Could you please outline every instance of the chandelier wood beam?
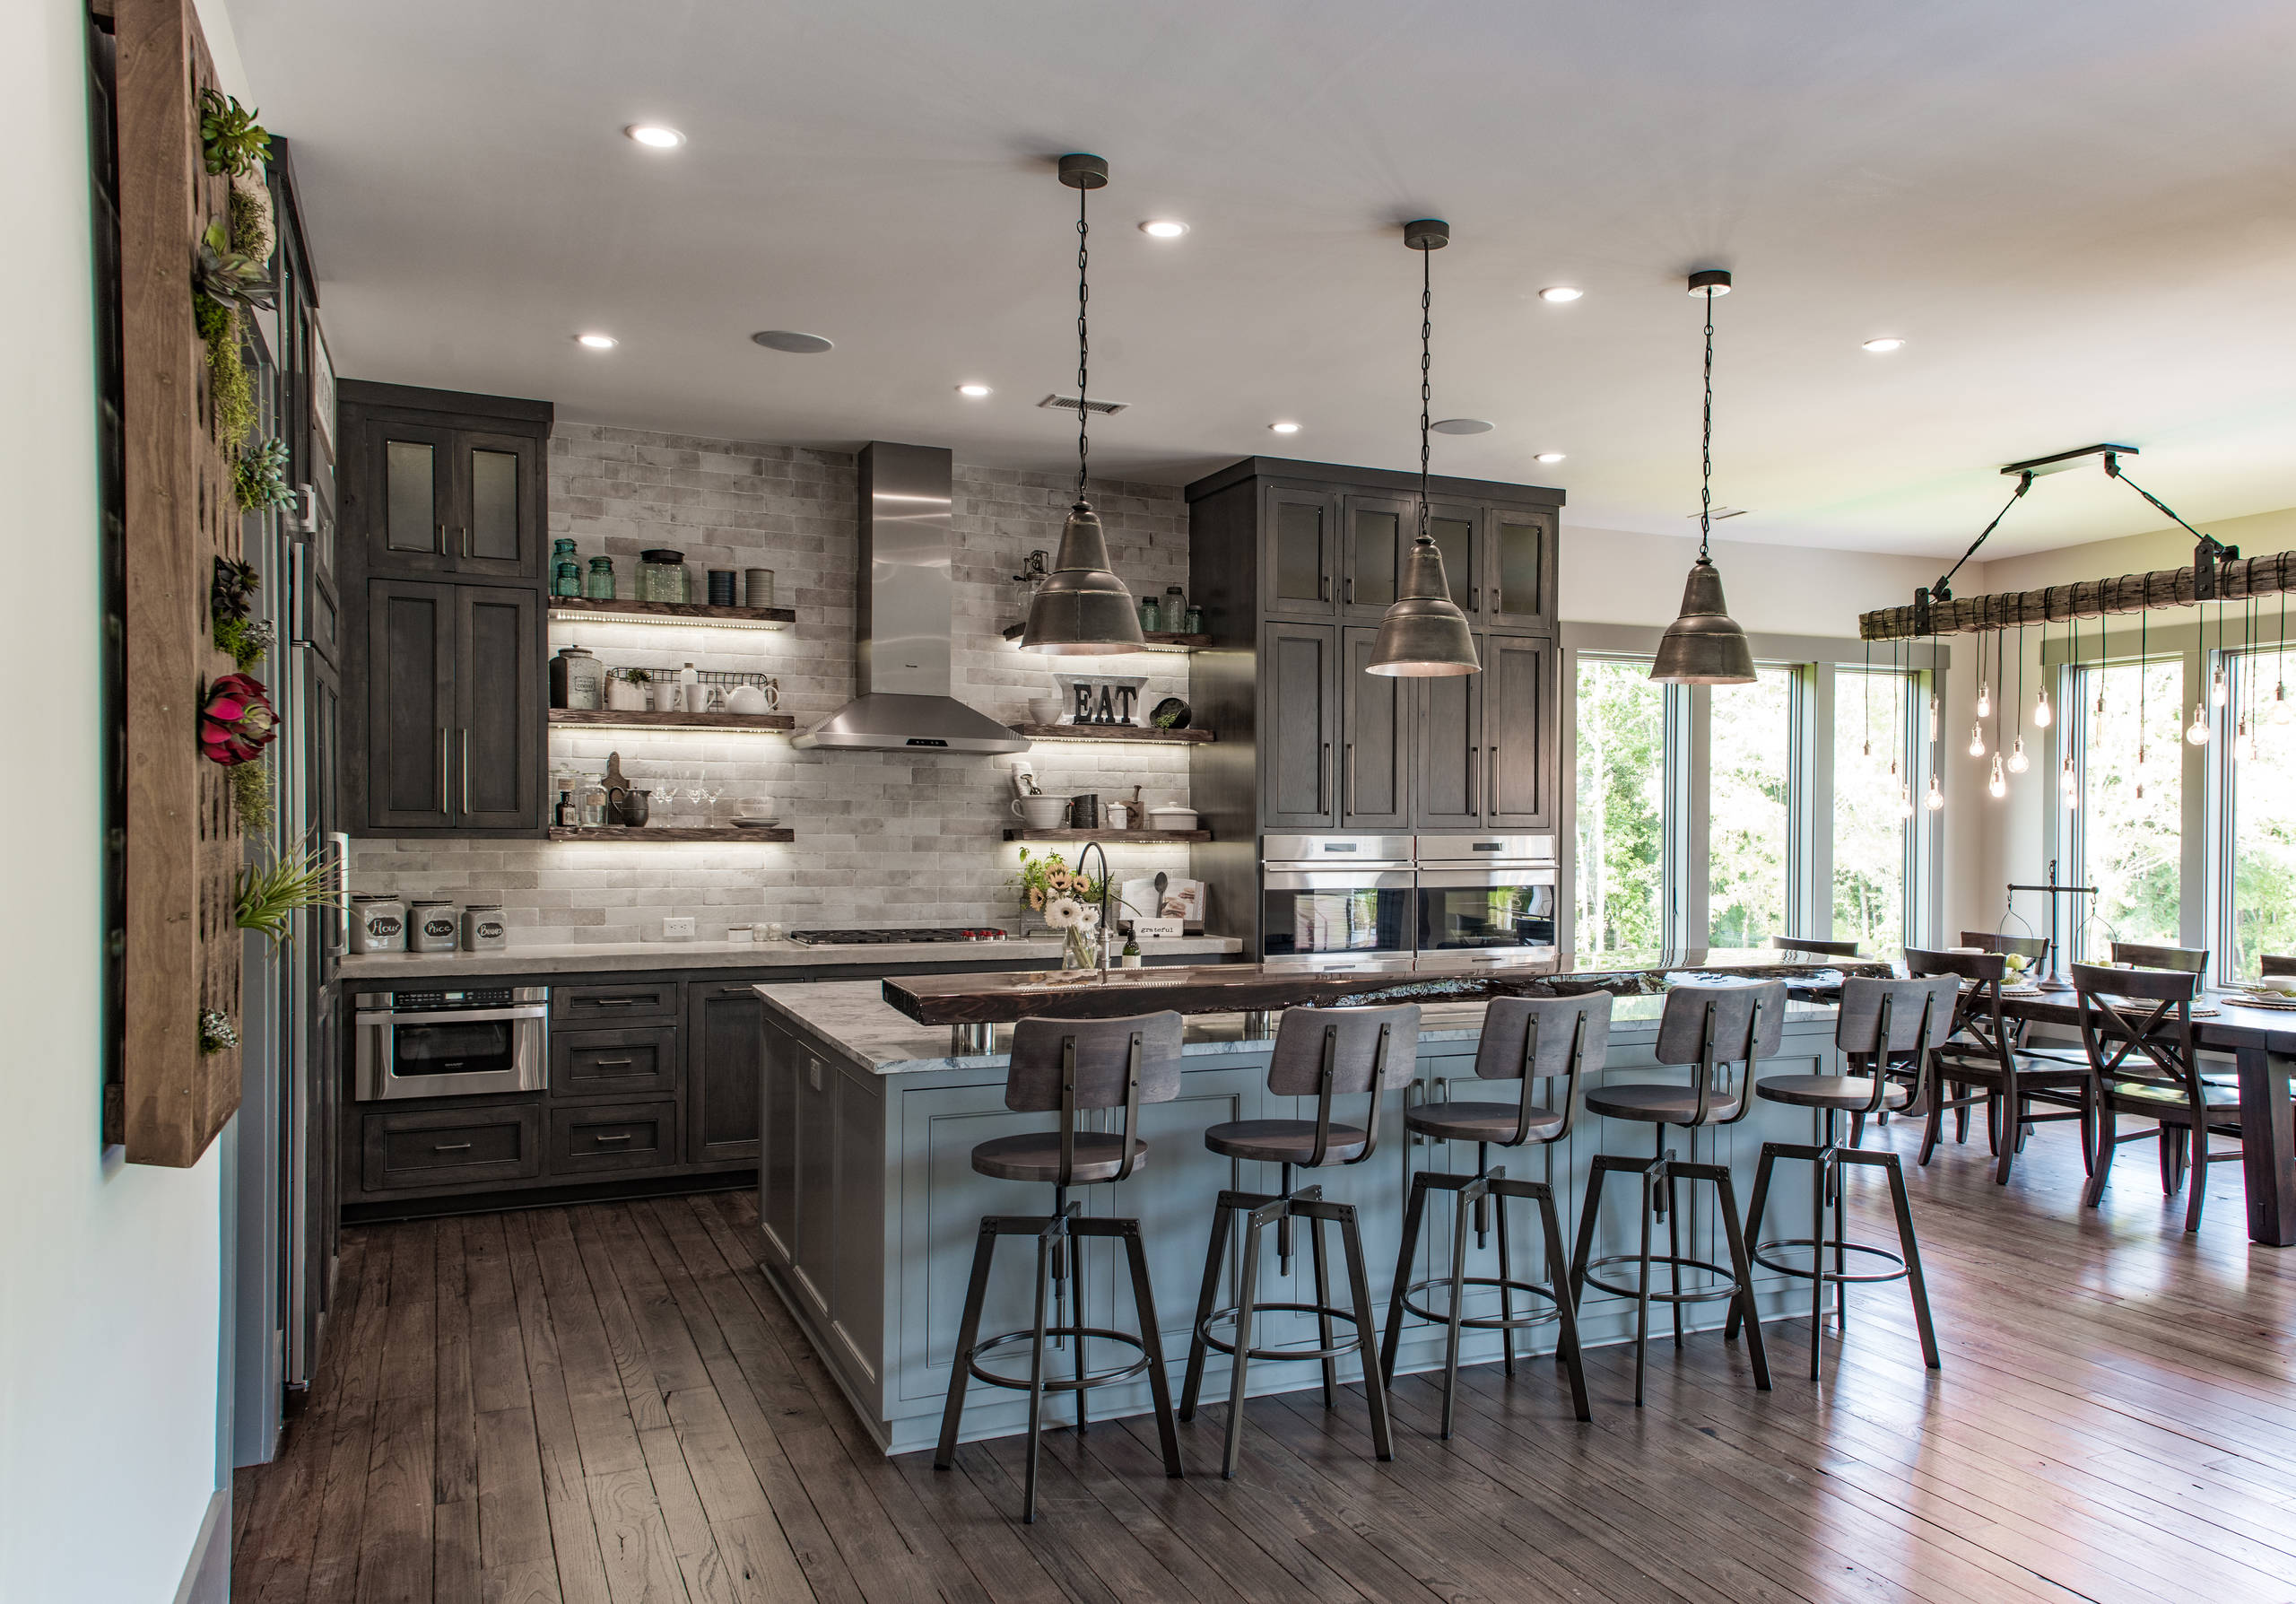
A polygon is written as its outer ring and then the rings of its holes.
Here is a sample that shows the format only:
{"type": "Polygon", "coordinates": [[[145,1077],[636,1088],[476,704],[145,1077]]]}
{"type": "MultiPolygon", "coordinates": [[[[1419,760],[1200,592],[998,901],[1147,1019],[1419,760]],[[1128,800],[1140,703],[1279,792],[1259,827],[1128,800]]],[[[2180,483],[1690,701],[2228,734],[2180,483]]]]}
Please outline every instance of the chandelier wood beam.
{"type": "Polygon", "coordinates": [[[2190,606],[2202,602],[2236,600],[2296,590],[2296,550],[2245,558],[2217,558],[2204,545],[2191,566],[2019,591],[1877,609],[1860,615],[1860,639],[1866,641],[1908,640],[2190,606]]]}

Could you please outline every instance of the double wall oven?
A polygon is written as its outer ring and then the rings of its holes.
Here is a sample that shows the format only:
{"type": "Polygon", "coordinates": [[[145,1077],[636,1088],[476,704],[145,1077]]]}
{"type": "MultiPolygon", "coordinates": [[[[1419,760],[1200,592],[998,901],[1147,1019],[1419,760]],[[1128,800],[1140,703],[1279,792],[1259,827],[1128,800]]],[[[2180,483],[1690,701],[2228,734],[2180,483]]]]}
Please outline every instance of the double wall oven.
{"type": "Polygon", "coordinates": [[[1463,963],[1514,962],[1552,957],[1556,941],[1557,863],[1552,835],[1271,835],[1263,840],[1259,958],[1264,963],[1322,967],[1455,959],[1463,963]]]}

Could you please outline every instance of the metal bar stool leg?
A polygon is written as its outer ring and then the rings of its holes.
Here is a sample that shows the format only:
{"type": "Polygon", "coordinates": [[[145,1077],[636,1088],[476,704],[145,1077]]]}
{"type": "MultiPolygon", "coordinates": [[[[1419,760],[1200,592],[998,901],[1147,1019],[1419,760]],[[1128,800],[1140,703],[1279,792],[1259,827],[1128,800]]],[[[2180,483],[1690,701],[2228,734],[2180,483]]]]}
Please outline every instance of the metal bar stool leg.
{"type": "Polygon", "coordinates": [[[1406,1207],[1396,1274],[1379,1356],[1379,1367],[1383,1383],[1392,1386],[1405,1313],[1403,1291],[1413,1279],[1412,1272],[1419,1243],[1428,1184],[1427,1172],[1413,1172],[1406,1207]]]}
{"type": "Polygon", "coordinates": [[[1444,1379],[1444,1394],[1441,1424],[1441,1438],[1448,1442],[1453,1435],[1457,1382],[1461,1341],[1467,1249],[1466,1239],[1471,1207],[1482,1199],[1479,1182],[1460,1190],[1457,1195],[1444,1379]]]}
{"type": "Polygon", "coordinates": [[[1884,1151],[1858,1155],[1855,1162],[1877,1165],[1887,1172],[1905,1272],[1926,1365],[1932,1370],[1942,1366],[1929,1307],[1906,1185],[1896,1153],[1884,1151]]]}
{"type": "MultiPolygon", "coordinates": [[[[1813,1289],[1810,1319],[1810,1376],[1813,1381],[1819,1379],[1822,1341],[1823,1313],[1828,1277],[1825,1261],[1826,1252],[1827,1191],[1829,1144],[1822,1138],[1813,1163],[1813,1228],[1811,1277],[1813,1289]]],[[[1830,1112],[1824,1122],[1830,1123],[1830,1112]]]]}
{"type": "Polygon", "coordinates": [[[1234,1194],[1222,1192],[1216,1205],[1196,1317],[1191,1329],[1192,1338],[1178,1418],[1191,1422],[1195,1417],[1209,1350],[1203,1330],[1215,1309],[1219,1278],[1229,1244],[1234,1194]]]}
{"type": "MultiPolygon", "coordinates": [[[[1085,1247],[1083,1241],[1070,1237],[1057,1245],[1056,1251],[1070,1271],[1069,1283],[1073,1295],[1075,1324],[1080,1328],[1089,1324],[1086,1312],[1085,1247]]],[[[1074,1408],[1075,1428],[1080,1435],[1087,1432],[1089,1422],[1088,1392],[1085,1387],[1087,1339],[1080,1333],[1074,1341],[1074,1408]]]]}
{"type": "MultiPolygon", "coordinates": [[[[1333,1321],[1326,1311],[1331,1304],[1324,1219],[1311,1216],[1309,1220],[1320,1347],[1327,1349],[1333,1347],[1333,1321]]],[[[1336,1359],[1326,1356],[1320,1363],[1323,1405],[1327,1411],[1335,1408],[1338,1387],[1336,1359]]]]}
{"type": "Polygon", "coordinates": [[[1260,1242],[1263,1226],[1280,1219],[1288,1210],[1281,1201],[1274,1205],[1253,1210],[1243,1225],[1244,1238],[1240,1252],[1241,1286],[1237,1313],[1235,1349],[1232,1359],[1230,1405],[1223,1447],[1222,1478],[1234,1480],[1239,1465],[1240,1436],[1246,1396],[1248,1359],[1253,1339],[1254,1311],[1257,1297],[1260,1242]]]}
{"type": "MultiPolygon", "coordinates": [[[[1333,1209],[1339,1224],[1352,1286],[1356,1328],[1361,1341],[1363,1357],[1369,1358],[1369,1334],[1374,1328],[1371,1303],[1356,1210],[1352,1205],[1318,1204],[1318,1209],[1333,1209]]],[[[1394,1451],[1387,1395],[1376,1369],[1368,1363],[1363,1365],[1363,1383],[1370,1412],[1376,1458],[1382,1461],[1392,1461],[1394,1451]]]]}
{"type": "MultiPolygon", "coordinates": [[[[1764,1143],[1760,1158],[1745,1233],[1749,1242],[1758,1244],[1761,1241],[1761,1224],[1764,1216],[1774,1164],[1780,1153],[1780,1144],[1764,1143]]],[[[1725,1324],[1725,1341],[1735,1339],[1743,1319],[1743,1312],[1738,1303],[1733,1299],[1725,1324]]]]}
{"type": "Polygon", "coordinates": [[[1665,1166],[1663,1158],[1644,1172],[1640,1212],[1640,1253],[1639,1264],[1636,1332],[1636,1371],[1635,1404],[1638,1408],[1644,1405],[1644,1379],[1648,1348],[1653,1215],[1656,1191],[1665,1166]]]}
{"type": "Polygon", "coordinates": [[[1758,1390],[1765,1391],[1772,1388],[1754,1295],[1750,1252],[1735,1206],[1734,1190],[1727,1169],[1717,1165],[1711,1172],[1719,1190],[1719,1205],[1738,1287],[1737,1296],[1743,1307],[1749,1355],[1758,1390]]]}
{"type": "Polygon", "coordinates": [[[1044,1393],[1044,1370],[1048,1296],[1051,1286],[1050,1247],[1057,1221],[1048,1224],[1045,1233],[1038,1238],[1034,1330],[1030,1371],[1028,1443],[1026,1448],[1022,1521],[1033,1524],[1037,1509],[1037,1485],[1041,1441],[1041,1419],[1044,1393]]]}
{"type": "Polygon", "coordinates": [[[966,1394],[998,1231],[996,1217],[987,1216],[981,1219],[944,1411],[943,1426],[934,1462],[936,1469],[947,1470],[952,1467],[966,1394]]]}
{"type": "MultiPolygon", "coordinates": [[[[1492,1188],[1489,1192],[1491,1208],[1495,1212],[1500,1265],[1499,1289],[1501,1320],[1509,1322],[1512,1319],[1511,1255],[1505,1191],[1492,1188]]],[[[1502,1341],[1503,1373],[1511,1379],[1515,1373],[1515,1347],[1514,1329],[1511,1324],[1502,1324],[1500,1330],[1502,1341]]],[[[1504,1181],[1503,1168],[1494,1179],[1504,1181]]]]}
{"type": "Polygon", "coordinates": [[[1143,1241],[1136,1220],[1126,1219],[1120,1223],[1129,1268],[1135,1306],[1161,1447],[1169,1478],[1181,1478],[1183,1471],[1156,1310],[1143,1241]]]}
{"type": "Polygon", "coordinates": [[[1552,1188],[1542,1183],[1518,1183],[1537,1205],[1543,1227],[1550,1285],[1554,1287],[1558,1321],[1557,1356],[1564,1363],[1570,1380],[1576,1416],[1581,1421],[1591,1420],[1591,1409],[1585,1382],[1574,1297],[1570,1297],[1563,1261],[1557,1204],[1552,1188]]]}

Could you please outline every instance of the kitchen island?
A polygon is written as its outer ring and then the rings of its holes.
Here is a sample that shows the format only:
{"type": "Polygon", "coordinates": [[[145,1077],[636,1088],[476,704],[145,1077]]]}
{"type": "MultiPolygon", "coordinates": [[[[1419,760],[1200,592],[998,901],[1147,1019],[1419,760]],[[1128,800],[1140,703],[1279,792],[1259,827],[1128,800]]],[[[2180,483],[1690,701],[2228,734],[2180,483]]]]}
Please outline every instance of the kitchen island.
{"type": "MultiPolygon", "coordinates": [[[[884,1000],[904,981],[763,985],[761,1261],[881,1446],[892,1453],[930,1447],[938,1429],[980,1216],[1042,1213],[1050,1190],[983,1178],[969,1164],[978,1142],[1050,1126],[1049,1117],[1005,1110],[1004,1053],[952,1051],[948,1025],[919,1023],[884,1000]]],[[[1274,1166],[1231,1163],[1204,1147],[1203,1130],[1224,1120],[1311,1114],[1309,1102],[1269,1096],[1264,1087],[1270,1045],[1248,1014],[1220,1011],[1188,1017],[1180,1097],[1140,1111],[1151,1160],[1124,1185],[1080,1190],[1087,1211],[1139,1218],[1156,1295],[1164,1347],[1177,1390],[1217,1192],[1231,1186],[1273,1190],[1274,1166]]],[[[1405,1100],[1469,1096],[1483,1002],[1436,1000],[1425,1007],[1414,1084],[1384,1100],[1379,1151],[1364,1165],[1318,1172],[1326,1197],[1358,1206],[1376,1311],[1384,1319],[1413,1170],[1473,1171],[1474,1152],[1405,1138],[1400,1112],[1405,1100]]],[[[1648,1152],[1652,1128],[1593,1118],[1578,1110],[1569,1137],[1549,1148],[1493,1157],[1555,1186],[1566,1242],[1572,1241],[1594,1154],[1648,1152]]],[[[1810,1140],[1811,1113],[1759,1101],[1743,1123],[1698,1135],[1697,1148],[1732,1167],[1743,1207],[1763,1140],[1810,1140]]],[[[1651,1078],[1661,996],[1619,997],[1606,1064],[1584,1084],[1651,1078]]],[[[1821,1001],[1791,1005],[1780,1054],[1760,1067],[1762,1075],[1832,1072],[1833,1009],[1821,1001]]],[[[1008,1247],[992,1281],[984,1331],[1015,1329],[1031,1319],[1031,1281],[1022,1248],[1008,1247]]],[[[1087,1322],[1126,1329],[1132,1318],[1117,1262],[1096,1242],[1087,1257],[1087,1322]]],[[[1026,1397],[976,1385],[964,1420],[969,1437],[994,1437],[1023,1429],[1026,1397]]],[[[1683,1251],[1726,1261],[1726,1244],[1708,1189],[1687,1188],[1683,1204],[1683,1251]]],[[[1631,1339],[1632,1303],[1589,1288],[1579,1318],[1587,1344],[1631,1339]]],[[[1603,1211],[1596,1253],[1625,1251],[1637,1227],[1627,1181],[1613,1181],[1619,1193],[1603,1211]]],[[[1807,1312],[1808,1284],[1758,1269],[1755,1295],[1766,1317],[1807,1312]]],[[[1404,1330],[1399,1373],[1439,1366],[1443,1328],[1413,1322],[1404,1330]]],[[[1807,1218],[1807,1165],[1782,1165],[1772,1181],[1779,1219],[1807,1218]]],[[[1256,1364],[1252,1390],[1276,1392],[1319,1384],[1315,1365],[1256,1364]]],[[[1449,1212],[1432,1208],[1413,1277],[1449,1265],[1449,1212]]],[[[1147,1386],[1137,1382],[1095,1392],[1094,1411],[1108,1417],[1146,1410],[1147,1386]]],[[[1263,1321],[1270,1342],[1311,1336],[1311,1321],[1278,1315],[1263,1321]]],[[[1468,1363],[1498,1357],[1497,1332],[1469,1332],[1462,1347],[1468,1363]]],[[[1807,987],[1823,987],[1820,966],[1791,962],[1765,966],[1807,987]]],[[[1518,1366],[1518,1387],[1560,1386],[1549,1365],[1518,1366]]],[[[1718,1327],[1726,1304],[1687,1305],[1691,1326],[1718,1327]]],[[[1518,1247],[1517,1276],[1542,1278],[1535,1246],[1518,1247]]],[[[1518,1335],[1518,1349],[1550,1351],[1550,1326],[1518,1335]]],[[[1492,1273],[1497,1253],[1469,1249],[1470,1275],[1492,1273]]],[[[1225,1364],[1213,1354],[1206,1396],[1223,1397],[1225,1364]]],[[[1282,1290],[1270,1260],[1265,1295],[1304,1299],[1282,1290]]],[[[1470,1312],[1495,1312],[1491,1295],[1470,1300],[1470,1312]]],[[[1674,967],[1635,978],[1643,991],[1674,967]]],[[[1669,1144],[1686,1151],[1690,1133],[1669,1130],[1669,1144]]]]}

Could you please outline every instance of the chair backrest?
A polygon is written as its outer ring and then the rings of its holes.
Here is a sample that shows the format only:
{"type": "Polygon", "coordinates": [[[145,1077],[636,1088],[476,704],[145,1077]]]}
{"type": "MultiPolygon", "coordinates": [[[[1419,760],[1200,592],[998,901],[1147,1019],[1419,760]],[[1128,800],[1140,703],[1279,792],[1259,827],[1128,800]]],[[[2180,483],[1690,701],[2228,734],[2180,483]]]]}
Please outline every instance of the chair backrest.
{"type": "Polygon", "coordinates": [[[1992,932],[1975,932],[1964,930],[1961,934],[1960,946],[1977,948],[1983,952],[2022,955],[2038,966],[2047,955],[2048,944],[2046,938],[2039,936],[2015,936],[1992,932]]]}
{"type": "Polygon", "coordinates": [[[2260,974],[2267,976],[2279,976],[2296,975],[2296,955],[2262,955],[2260,958],[2260,974]]]}
{"type": "Polygon", "coordinates": [[[1606,990],[1561,998],[1498,998],[1488,1004],[1474,1064],[1476,1077],[1485,1080],[1541,1079],[1573,1072],[1600,1070],[1605,1060],[1614,998],[1606,990]]]}
{"type": "Polygon", "coordinates": [[[1745,1062],[1776,1055],[1781,1041],[1788,992],[1781,981],[1754,984],[1680,984],[1669,989],[1663,1009],[1655,1057],[1660,1064],[1745,1062]]]}
{"type": "Polygon", "coordinates": [[[1960,995],[1959,978],[1949,975],[1903,980],[1854,977],[1844,981],[1838,1016],[1836,1044],[1842,1051],[1863,1058],[1883,1053],[1893,1058],[1918,1053],[1944,1038],[1952,1025],[1960,995]]]}
{"type": "Polygon", "coordinates": [[[2199,990],[2201,976],[2187,971],[2134,970],[2076,963],[2072,970],[2084,1044],[2092,1069],[2109,1082],[2178,1091],[2198,1110],[2204,1096],[2189,1008],[2199,990]]]}
{"type": "Polygon", "coordinates": [[[1107,1109],[1126,1104],[1134,1042],[1138,1042],[1138,1103],[1174,1101],[1180,1089],[1182,1018],[1177,1012],[1164,1011],[1142,1016],[1100,1020],[1023,1019],[1014,1026],[1005,1094],[1006,1108],[1018,1111],[1049,1111],[1063,1109],[1063,1085],[1073,1043],[1074,1095],[1069,1106],[1076,1110],[1107,1109]]]}
{"type": "Polygon", "coordinates": [[[2210,955],[2209,949],[2148,944],[2129,943],[2114,940],[2109,944],[2113,963],[2133,965],[2136,968],[2205,973],[2210,955]]]}
{"type": "Polygon", "coordinates": [[[1767,945],[1773,949],[1835,956],[1856,956],[1859,955],[1856,941],[1841,941],[1780,936],[1771,936],[1767,945]]]}
{"type": "Polygon", "coordinates": [[[2002,1011],[2001,987],[2007,970],[2005,956],[2001,952],[1959,953],[1908,948],[1904,956],[1909,975],[1918,979],[1947,975],[1976,983],[1960,990],[1950,1028],[1937,1048],[1942,1056],[1965,1062],[1984,1059],[2006,1074],[2014,1043],[2002,1011]]]}
{"type": "Polygon", "coordinates": [[[1333,1095],[1351,1095],[1407,1085],[1415,1075],[1420,1007],[1411,1004],[1383,1007],[1342,1008],[1291,1007],[1282,1015],[1268,1071],[1267,1089],[1277,1095],[1316,1095],[1322,1088],[1326,1055],[1328,1050],[1333,1095]]]}

